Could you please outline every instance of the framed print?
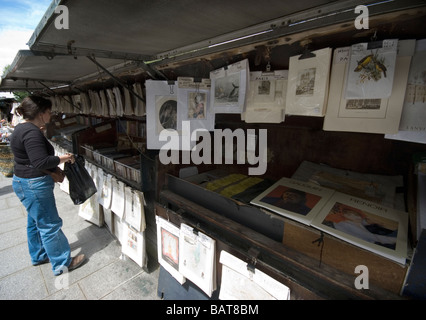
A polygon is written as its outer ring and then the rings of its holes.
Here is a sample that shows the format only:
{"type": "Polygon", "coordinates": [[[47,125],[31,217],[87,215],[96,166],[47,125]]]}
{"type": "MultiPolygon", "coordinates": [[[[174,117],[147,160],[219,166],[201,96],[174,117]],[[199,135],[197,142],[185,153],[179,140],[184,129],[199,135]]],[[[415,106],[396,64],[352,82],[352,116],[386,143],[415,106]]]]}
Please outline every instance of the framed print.
{"type": "Polygon", "coordinates": [[[331,48],[325,48],[311,52],[313,57],[302,59],[302,55],[290,57],[288,80],[286,99],[286,114],[293,115],[324,116],[327,104],[328,88],[332,50],[331,48]]]}
{"type": "Polygon", "coordinates": [[[245,108],[241,116],[242,120],[248,123],[280,123],[284,121],[285,113],[285,102],[287,90],[288,74],[288,70],[279,70],[272,72],[250,72],[250,79],[245,108]]]}
{"type": "Polygon", "coordinates": [[[250,203],[270,210],[281,215],[300,222],[309,225],[313,218],[327,202],[333,193],[335,191],[311,183],[300,181],[283,177],[269,188],[253,199],[250,203]]]}
{"type": "MultiPolygon", "coordinates": [[[[177,86],[174,82],[147,80],[145,84],[146,86],[146,93],[147,141],[147,149],[160,149],[167,141],[160,141],[160,133],[164,130],[173,135],[177,135],[178,136],[181,129],[181,115],[178,110],[177,97],[177,86]]],[[[179,150],[179,145],[175,145],[171,145],[174,150],[179,150]]]]}
{"type": "Polygon", "coordinates": [[[249,80],[249,68],[248,59],[244,59],[244,60],[210,72],[211,86],[211,105],[213,113],[241,113],[245,104],[247,88],[249,80]]]}
{"type": "Polygon", "coordinates": [[[388,99],[368,99],[364,101],[357,99],[353,101],[347,100],[345,96],[345,89],[347,74],[349,68],[348,64],[350,51],[350,47],[336,48],[334,53],[327,110],[325,115],[323,129],[330,131],[340,131],[390,134],[398,132],[399,124],[401,116],[403,103],[407,85],[408,74],[412,55],[414,51],[414,40],[402,40],[398,42],[400,47],[395,66],[395,78],[393,82],[393,87],[391,95],[388,99]]]}
{"type": "Polygon", "coordinates": [[[157,248],[158,260],[161,265],[182,285],[187,279],[179,272],[179,264],[180,252],[179,248],[180,228],[160,217],[156,215],[157,235],[157,248]]]}
{"type": "Polygon", "coordinates": [[[392,208],[385,207],[373,202],[341,193],[336,192],[312,222],[312,226],[328,233],[336,237],[385,257],[401,264],[405,264],[407,255],[408,223],[408,214],[392,208]]]}

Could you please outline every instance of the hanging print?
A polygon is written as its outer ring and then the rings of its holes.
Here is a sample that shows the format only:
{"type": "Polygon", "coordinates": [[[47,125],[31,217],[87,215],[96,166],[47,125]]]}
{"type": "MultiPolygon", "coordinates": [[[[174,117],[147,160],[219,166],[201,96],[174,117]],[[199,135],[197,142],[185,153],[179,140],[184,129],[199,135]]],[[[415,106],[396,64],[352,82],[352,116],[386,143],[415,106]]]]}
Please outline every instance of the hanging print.
{"type": "Polygon", "coordinates": [[[356,44],[351,47],[346,93],[346,99],[382,99],[389,98],[392,92],[392,88],[394,75],[397,52],[398,40],[386,40],[378,42],[356,44]]]}

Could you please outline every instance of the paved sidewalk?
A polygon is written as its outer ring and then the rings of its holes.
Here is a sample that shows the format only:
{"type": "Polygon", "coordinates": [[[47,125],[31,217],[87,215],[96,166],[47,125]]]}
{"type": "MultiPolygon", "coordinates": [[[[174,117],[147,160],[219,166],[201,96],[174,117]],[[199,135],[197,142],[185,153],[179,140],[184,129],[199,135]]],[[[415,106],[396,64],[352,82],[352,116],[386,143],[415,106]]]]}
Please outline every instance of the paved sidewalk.
{"type": "Polygon", "coordinates": [[[62,191],[57,184],[55,188],[55,195],[59,214],[63,220],[63,230],[69,241],[73,257],[80,252],[86,254],[87,262],[79,268],[63,276],[55,277],[52,272],[50,263],[35,267],[31,265],[27,244],[26,229],[26,211],[12,189],[12,178],[6,177],[0,173],[0,300],[40,300],[44,299],[61,300],[97,300],[101,299],[122,300],[160,300],[157,294],[159,267],[149,259],[148,272],[145,271],[129,258],[122,258],[120,243],[114,238],[106,227],[99,228],[78,216],[78,207],[73,204],[68,194],[62,191]]]}

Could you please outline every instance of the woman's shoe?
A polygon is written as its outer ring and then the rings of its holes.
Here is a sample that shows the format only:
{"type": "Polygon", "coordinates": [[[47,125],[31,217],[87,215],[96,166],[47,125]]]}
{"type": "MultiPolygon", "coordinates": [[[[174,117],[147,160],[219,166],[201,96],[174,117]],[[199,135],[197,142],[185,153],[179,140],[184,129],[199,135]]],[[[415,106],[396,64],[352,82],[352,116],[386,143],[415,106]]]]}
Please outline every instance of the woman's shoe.
{"type": "Polygon", "coordinates": [[[81,266],[85,260],[85,255],[83,254],[81,254],[73,258],[69,266],[68,267],[68,271],[71,271],[81,266]]]}
{"type": "Polygon", "coordinates": [[[31,265],[36,266],[37,266],[45,264],[49,262],[50,262],[49,258],[45,258],[47,259],[40,261],[33,264],[31,265]]]}

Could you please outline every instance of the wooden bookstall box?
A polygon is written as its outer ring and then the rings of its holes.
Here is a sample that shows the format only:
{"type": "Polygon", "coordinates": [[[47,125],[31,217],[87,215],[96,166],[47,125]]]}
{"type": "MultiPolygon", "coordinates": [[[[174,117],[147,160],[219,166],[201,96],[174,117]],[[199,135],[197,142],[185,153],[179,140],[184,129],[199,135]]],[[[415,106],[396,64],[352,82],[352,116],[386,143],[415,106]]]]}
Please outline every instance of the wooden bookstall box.
{"type": "Polygon", "coordinates": [[[148,191],[153,190],[155,184],[154,173],[155,161],[148,156],[142,156],[138,150],[134,149],[123,149],[124,145],[118,146],[118,137],[117,124],[116,120],[110,120],[89,127],[73,134],[73,144],[77,153],[82,155],[87,159],[111,174],[122,180],[129,185],[141,191],[148,191]]]}
{"type": "Polygon", "coordinates": [[[282,246],[282,250],[292,250],[303,257],[307,257],[316,262],[319,269],[331,267],[338,274],[348,276],[354,280],[358,275],[355,270],[357,266],[362,265],[368,268],[370,285],[378,287],[387,292],[400,296],[407,270],[407,266],[405,266],[329,235],[322,235],[320,231],[314,228],[286,218],[272,212],[225,197],[215,192],[206,189],[192,182],[167,174],[166,179],[167,189],[177,195],[213,212],[217,213],[272,240],[282,246]]]}

